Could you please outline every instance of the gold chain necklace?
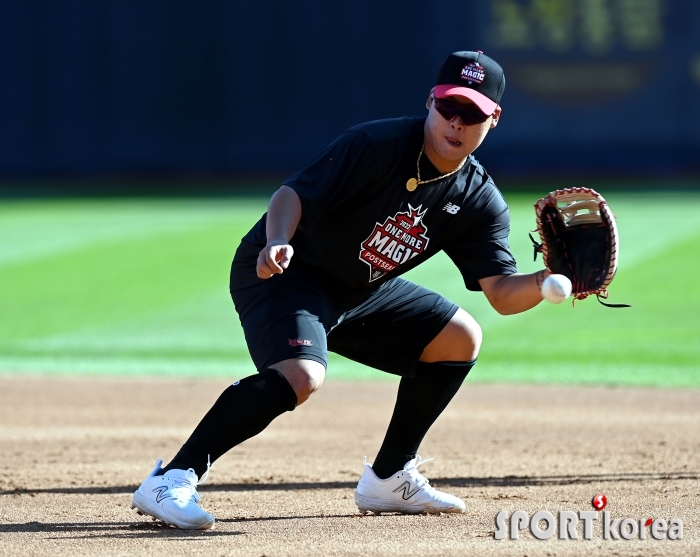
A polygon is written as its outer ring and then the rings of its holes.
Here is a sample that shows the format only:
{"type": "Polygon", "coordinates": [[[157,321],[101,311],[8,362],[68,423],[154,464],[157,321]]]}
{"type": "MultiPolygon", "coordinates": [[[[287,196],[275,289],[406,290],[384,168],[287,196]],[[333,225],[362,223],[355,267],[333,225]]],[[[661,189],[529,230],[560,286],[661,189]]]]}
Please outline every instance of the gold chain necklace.
{"type": "Polygon", "coordinates": [[[465,165],[466,159],[460,164],[458,168],[448,173],[429,180],[422,181],[420,175],[420,159],[424,151],[424,144],[423,144],[419,153],[416,164],[417,168],[417,178],[410,178],[406,183],[406,189],[411,192],[415,191],[419,185],[433,182],[439,180],[443,179],[454,174],[460,170],[465,165]]]}

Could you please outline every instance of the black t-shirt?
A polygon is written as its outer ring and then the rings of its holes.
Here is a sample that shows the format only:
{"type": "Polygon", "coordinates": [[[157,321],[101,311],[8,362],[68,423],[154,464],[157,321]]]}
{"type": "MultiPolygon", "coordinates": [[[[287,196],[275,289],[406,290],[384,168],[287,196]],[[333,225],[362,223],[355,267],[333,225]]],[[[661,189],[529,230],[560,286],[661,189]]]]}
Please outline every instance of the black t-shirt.
{"type": "MultiPolygon", "coordinates": [[[[443,250],[459,269],[469,290],[480,290],[478,278],[518,272],[508,246],[509,212],[503,197],[481,165],[471,155],[458,172],[440,180],[419,186],[413,193],[406,189],[406,180],[416,176],[416,162],[423,143],[425,118],[401,118],[371,122],[350,128],[337,139],[316,159],[284,182],[298,194],[302,207],[302,218],[290,243],[295,250],[290,264],[303,266],[329,286],[352,289],[374,289],[387,280],[402,274],[443,250]]],[[[266,243],[265,214],[243,239],[235,255],[231,277],[231,289],[247,287],[259,282],[255,269],[257,256],[266,243]]],[[[424,154],[421,158],[421,180],[427,180],[441,175],[424,154]]]]}

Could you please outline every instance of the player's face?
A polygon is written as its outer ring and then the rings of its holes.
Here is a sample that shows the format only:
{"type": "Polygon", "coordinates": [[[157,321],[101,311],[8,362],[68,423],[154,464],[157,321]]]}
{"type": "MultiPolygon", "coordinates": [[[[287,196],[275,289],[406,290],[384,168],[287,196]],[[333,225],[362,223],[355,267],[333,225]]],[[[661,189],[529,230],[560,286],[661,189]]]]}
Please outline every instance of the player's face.
{"type": "MultiPolygon", "coordinates": [[[[500,107],[483,122],[472,125],[465,125],[460,116],[456,115],[448,121],[436,108],[432,92],[427,104],[429,111],[425,126],[425,145],[424,150],[435,167],[442,172],[448,172],[458,167],[464,159],[480,145],[490,129],[496,126],[501,113],[500,107]]],[[[476,107],[472,101],[463,97],[453,96],[446,98],[451,101],[462,104],[469,108],[476,107]]]]}

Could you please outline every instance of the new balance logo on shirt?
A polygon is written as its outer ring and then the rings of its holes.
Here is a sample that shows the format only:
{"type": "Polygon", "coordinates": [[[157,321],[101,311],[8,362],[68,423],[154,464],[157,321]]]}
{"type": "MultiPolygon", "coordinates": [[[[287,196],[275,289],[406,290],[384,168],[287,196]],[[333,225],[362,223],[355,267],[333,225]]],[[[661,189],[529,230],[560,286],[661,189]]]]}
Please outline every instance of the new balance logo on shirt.
{"type": "Polygon", "coordinates": [[[448,202],[443,208],[443,210],[453,215],[457,213],[460,209],[460,207],[451,203],[452,202],[448,202]]]}

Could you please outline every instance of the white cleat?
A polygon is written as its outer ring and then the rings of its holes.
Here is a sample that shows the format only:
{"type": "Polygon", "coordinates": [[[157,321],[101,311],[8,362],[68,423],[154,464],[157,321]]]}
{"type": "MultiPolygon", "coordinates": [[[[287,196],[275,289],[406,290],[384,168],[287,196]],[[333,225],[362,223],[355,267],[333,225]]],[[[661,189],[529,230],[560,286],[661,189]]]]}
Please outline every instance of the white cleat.
{"type": "Polygon", "coordinates": [[[182,529],[210,529],[214,527],[215,521],[214,517],[199,506],[200,497],[196,490],[197,486],[205,481],[209,470],[198,483],[198,478],[193,469],[185,470],[171,470],[160,476],[156,475],[161,469],[162,460],[158,460],[154,469],[134,493],[131,508],[136,509],[139,514],[146,514],[167,524],[182,529]]]}
{"type": "Polygon", "coordinates": [[[403,469],[384,480],[378,478],[369,464],[364,460],[364,471],[355,492],[355,501],[361,513],[371,511],[376,514],[383,512],[397,512],[411,514],[428,513],[432,514],[445,513],[462,513],[465,509],[465,503],[457,497],[437,490],[430,486],[428,479],[418,472],[417,467],[433,459],[422,460],[417,454],[416,458],[406,463],[403,469]]]}

